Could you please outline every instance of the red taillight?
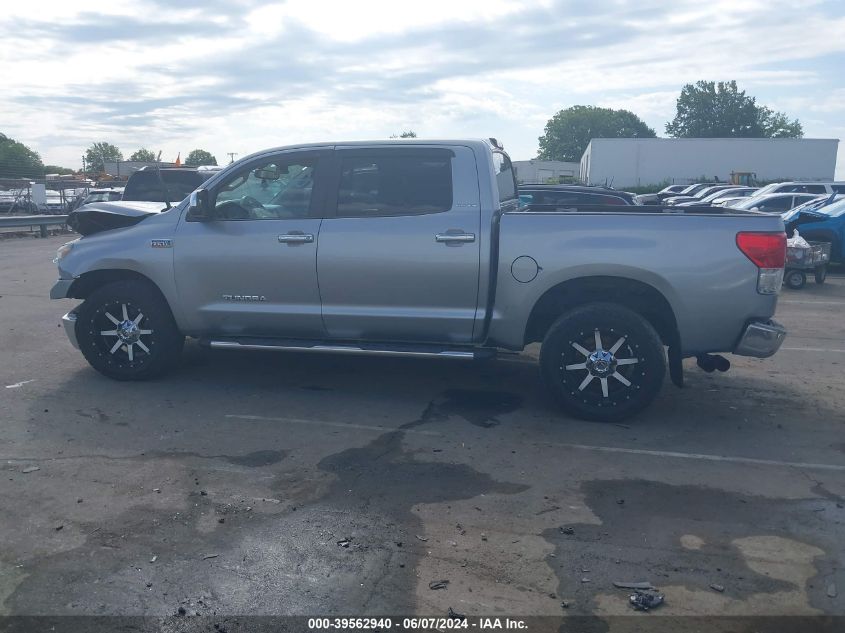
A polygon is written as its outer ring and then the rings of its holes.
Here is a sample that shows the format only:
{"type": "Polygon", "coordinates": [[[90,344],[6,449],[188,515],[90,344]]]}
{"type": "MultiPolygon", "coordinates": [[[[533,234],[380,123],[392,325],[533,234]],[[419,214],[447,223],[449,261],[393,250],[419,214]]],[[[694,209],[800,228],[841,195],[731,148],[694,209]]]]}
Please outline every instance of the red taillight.
{"type": "Polygon", "coordinates": [[[786,235],[783,231],[778,233],[770,232],[739,232],[736,237],[736,243],[739,249],[759,268],[783,268],[785,263],[786,245],[786,235]]]}

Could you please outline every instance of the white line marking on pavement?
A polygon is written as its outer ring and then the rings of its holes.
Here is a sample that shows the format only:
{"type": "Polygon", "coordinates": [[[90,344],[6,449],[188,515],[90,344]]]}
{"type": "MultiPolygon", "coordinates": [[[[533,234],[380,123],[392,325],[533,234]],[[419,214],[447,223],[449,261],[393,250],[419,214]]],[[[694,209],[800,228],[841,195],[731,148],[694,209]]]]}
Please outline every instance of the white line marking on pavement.
{"type": "Polygon", "coordinates": [[[845,301],[818,301],[796,300],[780,300],[777,305],[784,304],[807,305],[836,305],[845,306],[845,301]]]}
{"type": "Polygon", "coordinates": [[[226,418],[260,421],[271,421],[307,425],[315,425],[363,430],[369,430],[383,433],[387,432],[402,431],[422,435],[442,437],[442,433],[412,429],[405,429],[348,423],[321,421],[323,420],[312,420],[295,418],[248,415],[226,414],[226,418]]]}
{"type": "Polygon", "coordinates": [[[18,388],[26,384],[31,383],[35,381],[35,379],[32,379],[24,381],[5,386],[6,389],[13,389],[18,388]]]}
{"type": "Polygon", "coordinates": [[[820,348],[800,347],[783,347],[782,350],[787,351],[795,351],[818,352],[843,353],[845,353],[845,349],[820,348]]]}
{"type": "MultiPolygon", "coordinates": [[[[837,471],[845,472],[845,465],[793,462],[741,457],[628,448],[552,442],[545,442],[541,445],[597,452],[618,453],[658,457],[734,463],[750,465],[759,465],[837,471]]],[[[250,415],[226,414],[225,418],[259,421],[279,422],[317,426],[326,426],[338,428],[348,428],[354,430],[370,430],[378,432],[401,432],[428,436],[445,437],[443,433],[414,429],[388,428],[376,426],[318,420],[250,415]]],[[[518,442],[519,444],[537,446],[539,442],[518,442]]]]}

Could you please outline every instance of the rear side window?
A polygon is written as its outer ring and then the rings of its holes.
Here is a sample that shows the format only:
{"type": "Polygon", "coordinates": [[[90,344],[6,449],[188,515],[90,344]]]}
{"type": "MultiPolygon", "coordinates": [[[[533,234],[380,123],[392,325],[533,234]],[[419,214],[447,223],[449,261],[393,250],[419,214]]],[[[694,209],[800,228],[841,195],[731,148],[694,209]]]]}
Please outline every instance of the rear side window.
{"type": "Polygon", "coordinates": [[[805,185],[801,187],[801,192],[817,194],[822,194],[826,193],[826,188],[822,185],[805,185]]]}
{"type": "Polygon", "coordinates": [[[452,152],[447,150],[427,150],[417,151],[400,149],[396,151],[386,150],[366,155],[344,155],[341,159],[341,170],[337,206],[337,217],[401,216],[431,214],[449,211],[453,206],[452,152]]]}
{"type": "Polygon", "coordinates": [[[517,199],[517,187],[515,175],[510,159],[506,154],[499,152],[493,152],[493,164],[499,195],[499,199],[500,203],[512,200],[517,199]]]}

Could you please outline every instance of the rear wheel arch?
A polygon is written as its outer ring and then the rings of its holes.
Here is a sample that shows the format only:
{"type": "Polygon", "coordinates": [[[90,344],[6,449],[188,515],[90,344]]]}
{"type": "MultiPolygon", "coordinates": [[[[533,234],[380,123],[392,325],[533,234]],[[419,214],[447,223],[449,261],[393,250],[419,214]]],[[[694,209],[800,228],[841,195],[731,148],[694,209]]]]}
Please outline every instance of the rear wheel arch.
{"type": "Polygon", "coordinates": [[[651,285],[634,279],[616,276],[592,276],[573,279],[557,284],[546,291],[534,305],[527,321],[523,343],[528,344],[542,341],[552,326],[562,314],[583,305],[597,302],[618,304],[639,314],[648,321],[657,332],[664,345],[674,346],[679,344],[678,325],[674,310],[664,294],[651,285]]]}

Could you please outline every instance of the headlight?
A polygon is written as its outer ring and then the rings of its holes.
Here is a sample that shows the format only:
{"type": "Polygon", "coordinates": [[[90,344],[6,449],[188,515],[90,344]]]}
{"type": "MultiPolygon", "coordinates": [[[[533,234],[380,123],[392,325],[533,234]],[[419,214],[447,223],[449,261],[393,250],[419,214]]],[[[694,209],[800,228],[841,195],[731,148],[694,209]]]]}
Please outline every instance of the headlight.
{"type": "Polygon", "coordinates": [[[71,252],[75,245],[78,240],[74,240],[63,245],[57,250],[55,260],[54,258],[53,263],[57,263],[64,258],[71,252]]]}

